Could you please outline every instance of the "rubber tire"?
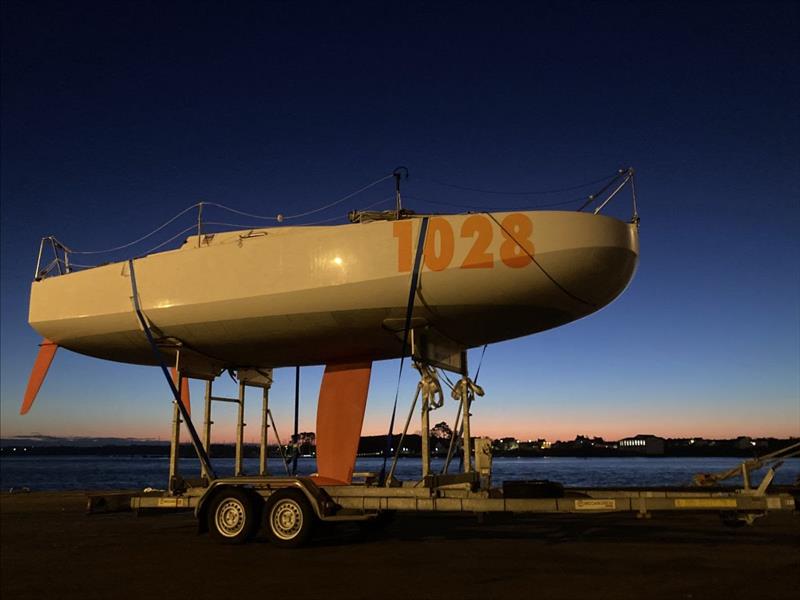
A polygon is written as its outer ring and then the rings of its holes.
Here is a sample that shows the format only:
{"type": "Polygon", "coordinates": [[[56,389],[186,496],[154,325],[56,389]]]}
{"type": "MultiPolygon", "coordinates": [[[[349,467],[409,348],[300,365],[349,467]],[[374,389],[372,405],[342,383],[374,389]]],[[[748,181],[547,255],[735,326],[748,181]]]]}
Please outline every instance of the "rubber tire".
{"type": "Polygon", "coordinates": [[[266,531],[269,541],[277,547],[286,548],[297,548],[306,544],[311,538],[316,521],[316,516],[304,493],[300,490],[291,488],[285,488],[273,492],[267,500],[264,512],[266,531]],[[285,526],[281,530],[280,513],[283,513],[285,526]]]}
{"type": "Polygon", "coordinates": [[[251,540],[255,535],[258,529],[259,519],[259,507],[251,494],[244,490],[236,488],[227,488],[216,493],[209,506],[207,512],[208,530],[212,538],[221,543],[228,544],[242,544],[251,540]],[[225,512],[231,521],[226,531],[219,527],[225,527],[225,512]]]}

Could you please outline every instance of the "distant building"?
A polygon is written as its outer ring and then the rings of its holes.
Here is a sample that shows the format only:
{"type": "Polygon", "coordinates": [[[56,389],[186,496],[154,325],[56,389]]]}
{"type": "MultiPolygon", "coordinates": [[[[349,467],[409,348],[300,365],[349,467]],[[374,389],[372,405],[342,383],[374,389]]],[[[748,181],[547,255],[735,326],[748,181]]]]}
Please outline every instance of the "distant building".
{"type": "Polygon", "coordinates": [[[513,437],[505,437],[498,440],[498,447],[501,451],[505,451],[505,452],[517,450],[519,449],[519,440],[513,437]]]}
{"type": "Polygon", "coordinates": [[[629,452],[647,455],[664,455],[665,438],[663,438],[649,434],[638,434],[637,436],[621,439],[618,443],[619,450],[629,452]]]}

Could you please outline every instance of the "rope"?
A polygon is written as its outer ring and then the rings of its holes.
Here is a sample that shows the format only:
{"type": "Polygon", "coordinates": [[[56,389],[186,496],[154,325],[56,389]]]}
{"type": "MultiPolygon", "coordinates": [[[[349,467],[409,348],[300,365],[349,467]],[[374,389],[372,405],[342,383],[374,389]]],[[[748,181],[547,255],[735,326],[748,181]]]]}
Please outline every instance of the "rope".
{"type": "Polygon", "coordinates": [[[423,401],[432,410],[442,407],[444,403],[443,393],[436,369],[423,363],[418,363],[415,361],[413,366],[419,371],[421,377],[420,384],[420,388],[423,401]]]}
{"type": "Polygon", "coordinates": [[[561,291],[574,300],[592,307],[596,309],[596,305],[581,298],[571,293],[553,278],[541,265],[536,259],[503,225],[490,213],[486,212],[485,214],[491,218],[507,235],[510,239],[514,241],[517,245],[531,260],[550,281],[561,291]]]}

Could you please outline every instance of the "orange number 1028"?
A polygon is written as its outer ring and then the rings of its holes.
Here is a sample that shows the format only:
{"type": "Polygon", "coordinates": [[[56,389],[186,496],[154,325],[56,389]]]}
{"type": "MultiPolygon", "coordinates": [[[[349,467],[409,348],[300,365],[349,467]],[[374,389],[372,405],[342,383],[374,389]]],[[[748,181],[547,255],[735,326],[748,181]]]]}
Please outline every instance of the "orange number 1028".
{"type": "MultiPolygon", "coordinates": [[[[533,225],[531,219],[523,213],[512,213],[503,218],[500,230],[503,240],[499,247],[500,260],[507,266],[513,268],[523,268],[531,262],[534,251],[534,245],[530,238],[533,231],[533,225]]],[[[462,239],[473,239],[472,243],[460,267],[464,269],[493,268],[495,263],[494,255],[490,250],[495,229],[489,216],[476,214],[467,217],[462,223],[459,234],[462,239]]],[[[455,254],[455,235],[450,221],[444,217],[431,217],[424,247],[424,265],[433,271],[440,271],[449,267],[455,254]]],[[[407,219],[393,222],[393,234],[398,243],[398,272],[409,272],[412,267],[413,241],[412,228],[413,220],[407,219]]]]}

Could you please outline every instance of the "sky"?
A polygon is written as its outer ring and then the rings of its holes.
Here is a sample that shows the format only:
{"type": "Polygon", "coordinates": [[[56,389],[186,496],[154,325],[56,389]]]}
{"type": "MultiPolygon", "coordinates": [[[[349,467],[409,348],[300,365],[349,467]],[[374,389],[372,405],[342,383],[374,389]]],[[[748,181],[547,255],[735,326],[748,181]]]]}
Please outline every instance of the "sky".
{"type": "MultiPolygon", "coordinates": [[[[499,208],[571,200],[589,191],[517,196],[464,191],[441,183],[502,192],[550,191],[590,181],[626,166],[635,166],[641,218],[639,268],[626,293],[604,310],[558,329],[488,347],[478,379],[487,394],[473,405],[473,434],[569,440],[580,434],[616,439],[641,432],[673,437],[800,436],[800,140],[799,6],[796,2],[306,3],[23,2],[7,0],[2,4],[2,100],[0,286],[0,436],[31,435],[169,438],[170,395],[158,369],[106,362],[60,350],[32,411],[22,418],[17,413],[40,338],[27,324],[27,303],[40,238],[51,234],[76,249],[108,248],[133,240],[200,199],[260,214],[303,212],[331,202],[405,164],[411,176],[404,184],[405,206],[420,211],[445,211],[448,204],[499,208]]],[[[375,363],[363,433],[386,433],[395,394],[399,360],[375,363]]],[[[292,416],[294,369],[280,369],[270,398],[280,433],[288,438],[292,416]]],[[[304,367],[301,385],[301,430],[313,430],[322,367],[304,367]]],[[[392,196],[391,181],[311,219],[334,218],[392,196]]],[[[235,407],[215,404],[215,439],[233,439],[235,407]]],[[[257,441],[261,403],[255,390],[248,397],[246,441],[257,441]]],[[[398,412],[405,416],[416,384],[412,369],[404,370],[398,412]]],[[[449,400],[430,419],[452,423],[458,404],[449,400]]],[[[214,392],[234,396],[234,383],[221,376],[214,392]]],[[[621,219],[631,214],[627,199],[609,207],[621,219]]],[[[192,222],[190,218],[151,241],[162,242],[192,222]]],[[[195,407],[199,407],[203,384],[192,384],[195,407]]],[[[480,349],[469,353],[473,369],[480,363],[480,349]]]]}

